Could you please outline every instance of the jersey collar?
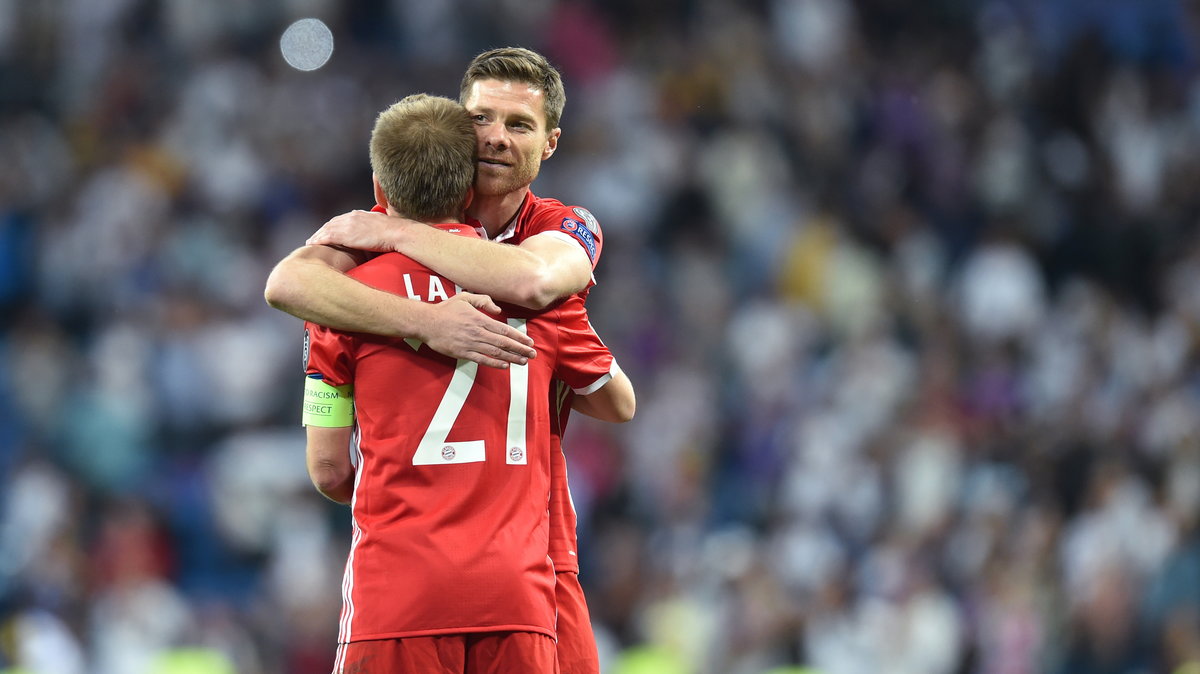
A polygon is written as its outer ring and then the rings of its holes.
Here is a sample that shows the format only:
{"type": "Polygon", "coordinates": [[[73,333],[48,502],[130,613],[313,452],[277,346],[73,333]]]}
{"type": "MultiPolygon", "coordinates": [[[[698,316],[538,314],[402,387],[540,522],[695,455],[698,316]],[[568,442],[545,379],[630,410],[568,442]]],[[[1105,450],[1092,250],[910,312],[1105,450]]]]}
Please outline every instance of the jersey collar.
{"type": "Polygon", "coordinates": [[[503,242],[514,237],[518,226],[527,220],[529,212],[536,197],[530,189],[526,194],[521,205],[516,214],[509,222],[506,228],[494,237],[489,237],[485,228],[475,219],[468,219],[468,223],[474,226],[483,239],[495,242],[503,242]]]}

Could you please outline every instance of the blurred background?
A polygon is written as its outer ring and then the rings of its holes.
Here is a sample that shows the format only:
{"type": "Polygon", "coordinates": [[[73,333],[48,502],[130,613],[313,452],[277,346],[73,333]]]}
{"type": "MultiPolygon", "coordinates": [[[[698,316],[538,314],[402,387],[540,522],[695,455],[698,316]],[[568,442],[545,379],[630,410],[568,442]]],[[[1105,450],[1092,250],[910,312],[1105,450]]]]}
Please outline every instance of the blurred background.
{"type": "Polygon", "coordinates": [[[1200,87],[1197,77],[1200,5],[1182,0],[411,0],[0,0],[0,520],[0,671],[9,674],[325,674],[332,662],[349,512],[320,498],[304,474],[299,320],[269,309],[260,297],[270,267],[335,213],[372,204],[366,141],[376,112],[417,90],[453,96],[470,57],[492,46],[523,45],[545,52],[564,73],[568,96],[560,147],[533,189],[592,209],[607,234],[590,313],[640,392],[637,420],[616,428],[575,416],[567,440],[583,571],[606,674],[1194,674],[1200,670],[1200,87]],[[336,39],[331,60],[311,73],[290,68],[279,51],[283,29],[302,16],[325,20],[336,39]]]}

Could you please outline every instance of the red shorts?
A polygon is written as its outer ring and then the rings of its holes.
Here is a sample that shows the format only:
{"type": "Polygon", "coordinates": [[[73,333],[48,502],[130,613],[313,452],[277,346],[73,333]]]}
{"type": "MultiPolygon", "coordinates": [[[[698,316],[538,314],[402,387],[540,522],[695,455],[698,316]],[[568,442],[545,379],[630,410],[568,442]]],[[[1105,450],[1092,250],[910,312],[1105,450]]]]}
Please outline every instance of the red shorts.
{"type": "Polygon", "coordinates": [[[557,622],[556,629],[558,637],[557,651],[558,655],[558,664],[561,674],[599,674],[600,668],[597,648],[586,601],[577,572],[556,572],[555,598],[557,607],[557,622]]]}
{"type": "Polygon", "coordinates": [[[556,652],[554,640],[539,632],[492,632],[358,641],[339,645],[332,674],[557,674],[556,652]]]}

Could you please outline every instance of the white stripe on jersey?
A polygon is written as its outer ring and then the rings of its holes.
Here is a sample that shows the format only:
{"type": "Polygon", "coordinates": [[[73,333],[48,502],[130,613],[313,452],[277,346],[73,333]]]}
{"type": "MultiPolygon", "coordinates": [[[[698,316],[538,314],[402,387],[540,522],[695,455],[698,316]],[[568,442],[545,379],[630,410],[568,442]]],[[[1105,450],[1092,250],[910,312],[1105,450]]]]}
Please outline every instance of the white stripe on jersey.
{"type": "Polygon", "coordinates": [[[333,674],[344,674],[345,661],[348,644],[338,643],[336,650],[335,662],[333,668],[333,674]]]}
{"type": "Polygon", "coordinates": [[[352,541],[345,568],[342,584],[343,607],[339,623],[339,643],[349,643],[352,635],[352,622],[355,612],[352,595],[354,582],[353,566],[356,549],[362,538],[362,531],[354,515],[361,478],[364,472],[361,465],[362,457],[360,444],[361,436],[360,429],[356,423],[352,436],[351,450],[353,464],[357,467],[351,501],[352,529],[352,541]]]}
{"type": "Polygon", "coordinates": [[[601,388],[622,371],[614,357],[610,371],[595,381],[588,385],[578,389],[574,389],[574,392],[580,395],[587,395],[593,393],[601,388]]]}

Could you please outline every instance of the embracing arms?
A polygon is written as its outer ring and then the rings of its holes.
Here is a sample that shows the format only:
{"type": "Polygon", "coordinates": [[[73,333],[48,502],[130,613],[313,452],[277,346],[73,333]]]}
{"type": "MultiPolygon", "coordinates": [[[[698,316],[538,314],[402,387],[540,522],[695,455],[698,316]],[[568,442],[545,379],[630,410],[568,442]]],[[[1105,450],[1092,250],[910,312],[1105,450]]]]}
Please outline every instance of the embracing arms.
{"type": "Polygon", "coordinates": [[[601,421],[624,423],[633,419],[636,408],[635,394],[631,381],[618,367],[612,379],[595,392],[585,395],[576,395],[572,403],[572,409],[601,421]]]}
{"type": "Polygon", "coordinates": [[[276,265],[268,278],[264,295],[269,305],[305,320],[337,329],[419,339],[440,353],[494,367],[506,367],[509,362],[521,364],[535,355],[530,338],[506,324],[488,317],[478,310],[499,314],[499,308],[486,296],[463,292],[440,304],[427,304],[375,289],[344,274],[362,260],[349,252],[328,246],[310,245],[295,250],[276,265]]]}
{"type": "MultiPolygon", "coordinates": [[[[342,246],[365,250],[423,251],[409,255],[444,276],[458,280],[459,285],[527,308],[541,309],[560,298],[582,290],[591,278],[591,264],[583,248],[571,241],[548,235],[533,236],[516,246],[451,235],[436,229],[377,213],[355,211],[330,220],[310,240],[279,263],[269,276],[264,296],[271,306],[312,322],[344,330],[421,339],[437,352],[495,367],[524,362],[534,354],[529,337],[503,323],[488,318],[475,309],[496,313],[500,310],[486,296],[461,293],[438,305],[426,304],[374,289],[344,274],[364,259],[342,246]]],[[[635,410],[632,384],[622,372],[607,386],[589,396],[575,396],[574,409],[605,421],[628,422],[635,410]]]]}
{"type": "Polygon", "coordinates": [[[303,319],[343,330],[420,339],[442,354],[495,367],[522,362],[535,354],[529,339],[503,323],[489,319],[472,308],[498,313],[499,309],[483,293],[500,300],[537,310],[584,288],[592,276],[587,254],[577,245],[552,236],[534,236],[516,246],[451,235],[428,226],[375,212],[353,211],[330,220],[303,246],[280,261],[268,277],[264,294],[268,305],[303,319]],[[439,305],[428,305],[368,287],[346,276],[345,272],[365,260],[349,250],[394,251],[406,254],[470,291],[439,305]]]}
{"type": "Polygon", "coordinates": [[[535,310],[543,309],[562,297],[578,292],[588,285],[592,270],[587,254],[580,246],[570,241],[550,236],[532,236],[516,246],[452,235],[417,223],[370,211],[352,211],[331,219],[308,240],[309,244],[336,244],[362,250],[401,252],[473,292],[484,293],[495,299],[535,310]]]}

